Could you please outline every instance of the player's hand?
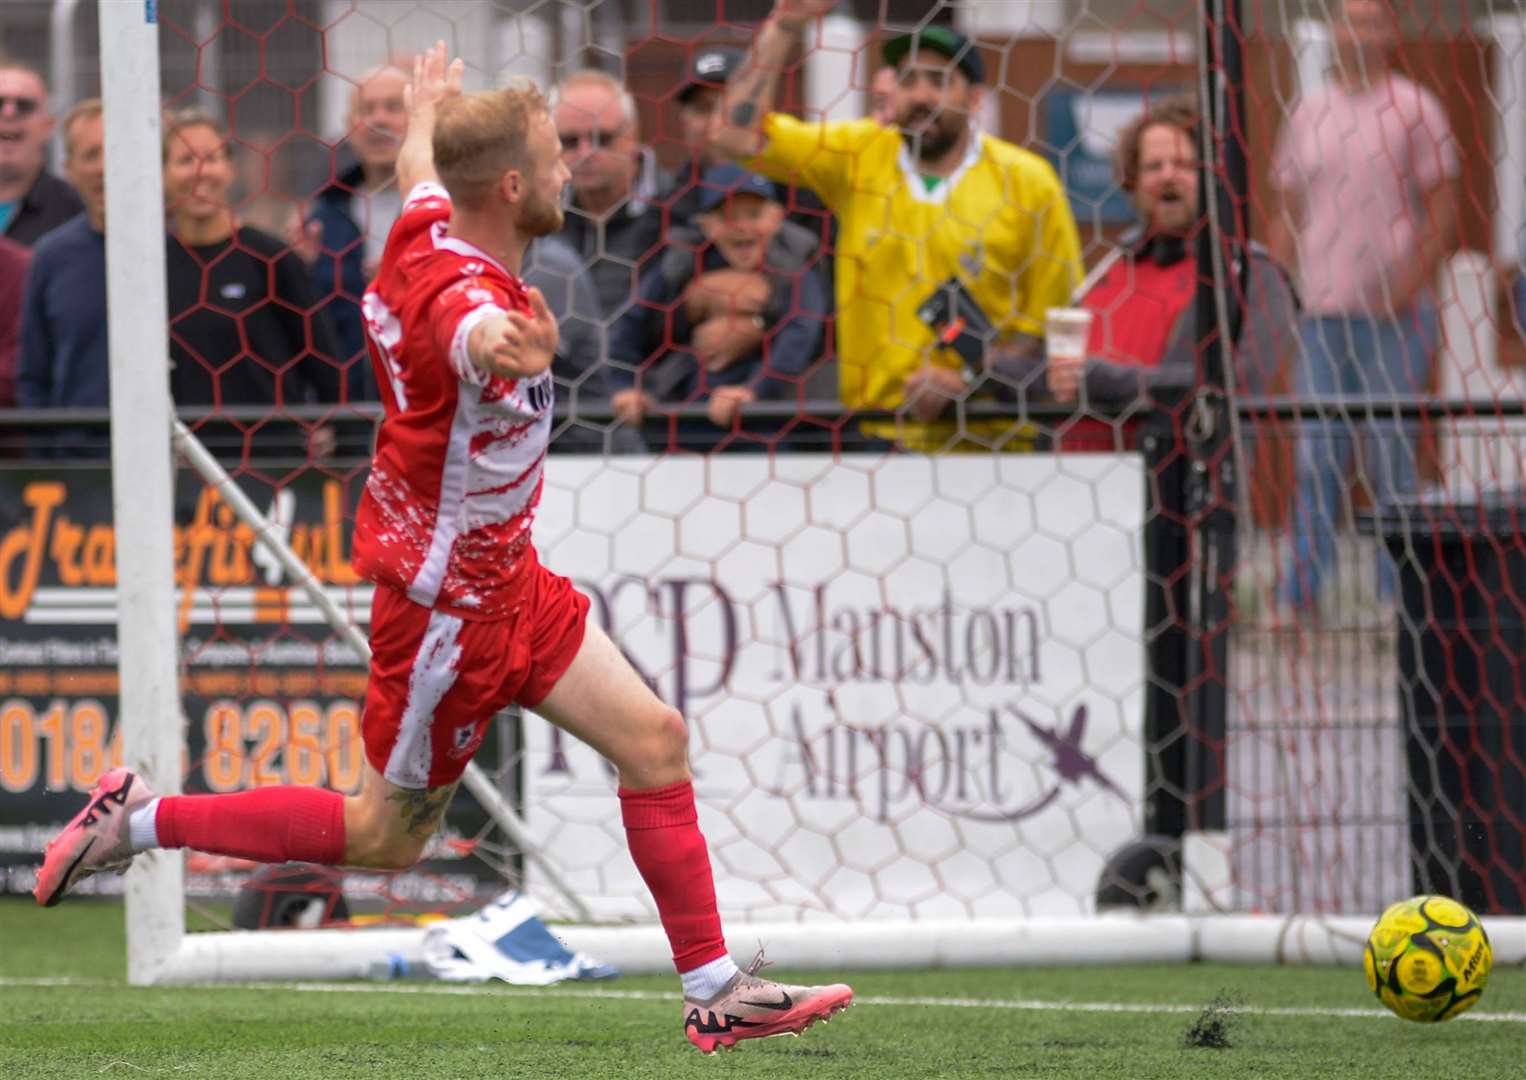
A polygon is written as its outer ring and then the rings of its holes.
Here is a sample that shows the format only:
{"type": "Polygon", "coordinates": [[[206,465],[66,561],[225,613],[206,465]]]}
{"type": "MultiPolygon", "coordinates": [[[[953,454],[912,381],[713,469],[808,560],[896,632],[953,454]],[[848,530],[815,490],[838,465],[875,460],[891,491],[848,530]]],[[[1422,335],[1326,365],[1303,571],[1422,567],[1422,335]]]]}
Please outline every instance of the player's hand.
{"type": "Polygon", "coordinates": [[[432,109],[442,101],[461,94],[465,62],[460,58],[447,62],[448,52],[444,41],[440,40],[415,58],[411,84],[404,88],[405,107],[409,113],[424,109],[432,109]]]}
{"type": "Polygon", "coordinates": [[[752,389],[744,386],[722,386],[713,390],[707,405],[707,414],[712,423],[720,428],[727,429],[731,428],[742,406],[756,401],[756,395],[752,389]]]}
{"type": "Polygon", "coordinates": [[[925,423],[934,421],[942,415],[951,401],[963,395],[966,389],[963,377],[959,371],[942,366],[927,366],[909,375],[905,383],[904,395],[906,406],[914,419],[925,423]]]}
{"type": "Polygon", "coordinates": [[[627,425],[634,426],[640,425],[647,411],[652,408],[654,403],[648,395],[637,389],[627,389],[616,392],[611,398],[612,411],[616,418],[627,425]]]}
{"type": "Polygon", "coordinates": [[[513,311],[485,320],[472,330],[467,349],[474,365],[493,375],[508,379],[517,379],[536,375],[546,370],[553,362],[559,339],[557,323],[539,290],[531,288],[527,293],[531,314],[513,311]]]}
{"type": "Polygon", "coordinates": [[[836,5],[837,0],[776,0],[774,11],[775,18],[782,25],[797,29],[828,14],[836,5]]]}
{"type": "Polygon", "coordinates": [[[518,360],[525,374],[535,374],[551,365],[559,342],[559,327],[556,317],[550,310],[541,291],[533,286],[526,293],[531,311],[529,316],[517,311],[510,311],[507,316],[520,350],[518,360]]]}
{"type": "Polygon", "coordinates": [[[1084,357],[1076,356],[1051,357],[1048,363],[1046,376],[1048,388],[1056,400],[1062,402],[1073,402],[1077,400],[1085,361],[1084,357]]]}

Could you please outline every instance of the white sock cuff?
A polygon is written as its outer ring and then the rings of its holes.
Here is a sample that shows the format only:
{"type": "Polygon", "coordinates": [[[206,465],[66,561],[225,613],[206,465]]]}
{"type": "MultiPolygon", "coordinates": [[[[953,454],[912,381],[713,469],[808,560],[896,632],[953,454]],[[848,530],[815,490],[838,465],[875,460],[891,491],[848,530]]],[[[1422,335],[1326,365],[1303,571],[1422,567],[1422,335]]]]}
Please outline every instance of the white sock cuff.
{"type": "Polygon", "coordinates": [[[156,822],[157,809],[160,801],[159,797],[155,797],[131,812],[129,816],[129,838],[132,849],[136,852],[160,847],[157,831],[156,822]]]}
{"type": "Polygon", "coordinates": [[[731,957],[727,955],[680,974],[685,998],[696,1001],[703,1002],[715,997],[739,970],[731,957]]]}

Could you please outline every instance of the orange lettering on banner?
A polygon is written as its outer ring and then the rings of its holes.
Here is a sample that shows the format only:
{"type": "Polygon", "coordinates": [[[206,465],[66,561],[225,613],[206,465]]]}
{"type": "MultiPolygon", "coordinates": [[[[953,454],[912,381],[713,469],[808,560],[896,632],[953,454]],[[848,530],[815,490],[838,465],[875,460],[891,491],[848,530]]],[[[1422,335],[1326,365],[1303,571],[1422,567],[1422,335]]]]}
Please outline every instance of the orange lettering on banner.
{"type": "Polygon", "coordinates": [[[65,499],[67,490],[64,484],[56,482],[37,482],[25,485],[22,493],[23,503],[32,509],[32,520],[29,526],[19,526],[11,530],[0,543],[0,618],[17,619],[24,614],[37,587],[40,569],[53,512],[65,499]],[[24,555],[19,581],[13,575],[14,563],[24,555]]]}
{"type": "Polygon", "coordinates": [[[286,776],[289,783],[308,786],[317,786],[323,783],[324,753],[319,739],[323,717],[317,705],[310,701],[296,701],[289,708],[289,739],[285,753],[286,776]]]}
{"type": "Polygon", "coordinates": [[[279,768],[273,768],[272,763],[286,742],[286,716],[283,710],[273,702],[263,701],[252,704],[246,716],[245,729],[249,737],[257,743],[251,756],[251,770],[248,780],[249,787],[277,786],[284,782],[279,768]]]}
{"type": "Polygon", "coordinates": [[[7,702],[0,710],[0,786],[11,792],[29,791],[36,783],[39,769],[33,710],[27,702],[7,702]]]}
{"type": "Polygon", "coordinates": [[[358,791],[361,777],[362,759],[359,713],[355,705],[347,702],[337,702],[328,706],[327,715],[329,736],[327,752],[329,787],[342,792],[358,791]]]}
{"type": "Polygon", "coordinates": [[[231,507],[220,502],[215,511],[216,519],[210,562],[207,575],[210,584],[219,585],[243,583],[237,574],[233,549],[235,538],[233,534],[237,518],[231,507]]]}
{"type": "Polygon", "coordinates": [[[233,561],[231,573],[233,579],[239,582],[252,581],[254,576],[250,558],[255,536],[254,530],[239,522],[233,529],[233,561]]]}
{"type": "Polygon", "coordinates": [[[115,769],[123,766],[123,748],[125,724],[118,722],[115,726],[109,750],[109,768],[115,769]]]}
{"type": "Polygon", "coordinates": [[[84,570],[76,556],[84,542],[86,533],[83,527],[61,517],[54,531],[51,546],[51,554],[60,583],[66,586],[79,586],[84,584],[86,576],[84,570]]]}
{"type": "MultiPolygon", "coordinates": [[[[209,702],[204,717],[205,756],[193,764],[183,751],[182,769],[199,771],[210,791],[221,792],[278,784],[324,785],[345,792],[359,790],[362,755],[357,703],[343,699],[325,705],[310,699],[296,699],[287,707],[274,700],[257,700],[244,707],[226,698],[209,702]]],[[[88,696],[72,701],[54,697],[43,709],[24,699],[0,699],[0,791],[31,791],[40,784],[53,791],[87,792],[107,769],[122,765],[124,724],[114,721],[102,701],[88,696]]]]}
{"type": "Polygon", "coordinates": [[[46,777],[49,788],[54,791],[65,790],[67,785],[66,732],[64,727],[66,708],[64,701],[53,701],[45,712],[38,715],[38,728],[47,741],[46,764],[46,777]]]}
{"type": "Polygon", "coordinates": [[[71,711],[70,752],[70,780],[73,788],[89,790],[108,767],[109,754],[108,745],[109,720],[99,702],[87,699],[76,703],[71,711]]]}
{"type": "Polygon", "coordinates": [[[234,702],[221,701],[213,703],[206,713],[204,727],[207,755],[202,764],[203,775],[210,790],[215,793],[237,790],[241,784],[244,760],[241,726],[242,714],[234,702]]]}
{"type": "Polygon", "coordinates": [[[87,535],[84,551],[84,567],[87,584],[94,586],[114,586],[116,581],[114,554],[114,531],[109,525],[93,525],[87,535]]]}
{"type": "Polygon", "coordinates": [[[204,489],[198,499],[192,522],[186,531],[184,561],[177,568],[176,580],[181,590],[181,596],[178,627],[181,634],[188,632],[196,587],[201,582],[208,551],[214,541],[215,528],[211,524],[212,509],[221,496],[211,487],[204,489]]]}
{"type": "MultiPolygon", "coordinates": [[[[22,486],[21,500],[31,513],[30,520],[0,535],[0,618],[14,620],[23,617],[43,579],[45,561],[63,588],[115,586],[115,533],[110,522],[79,523],[64,514],[70,489],[61,481],[33,481],[22,486]]],[[[252,584],[256,577],[252,561],[256,532],[239,520],[214,487],[201,490],[190,523],[173,529],[173,557],[177,585],[180,589],[179,618],[182,631],[188,629],[197,586],[219,588],[252,584]]],[[[322,483],[322,519],[293,525],[291,547],[319,581],[348,587],[361,581],[349,564],[343,485],[330,479],[322,483]]],[[[271,606],[266,622],[285,619],[284,604],[271,606]]]]}

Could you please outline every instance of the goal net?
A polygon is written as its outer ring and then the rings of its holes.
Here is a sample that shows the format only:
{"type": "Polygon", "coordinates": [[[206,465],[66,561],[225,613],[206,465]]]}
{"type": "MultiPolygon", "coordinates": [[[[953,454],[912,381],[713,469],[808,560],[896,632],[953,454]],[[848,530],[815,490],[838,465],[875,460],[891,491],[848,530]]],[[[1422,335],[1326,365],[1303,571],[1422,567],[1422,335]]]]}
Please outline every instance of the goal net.
{"type": "MultiPolygon", "coordinates": [[[[612,169],[629,187],[608,215],[569,207],[570,243],[537,247],[527,271],[562,319],[556,433],[534,530],[544,561],[589,594],[593,618],[689,724],[695,788],[727,928],[739,950],[762,935],[790,965],[1173,959],[1346,960],[1386,904],[1418,891],[1448,892],[1481,911],[1504,958],[1525,950],[1526,733],[1521,732],[1520,405],[1522,227],[1526,225],[1526,7],[1400,0],[1391,109],[1370,109],[1373,163],[1409,152],[1433,185],[1391,176],[1384,232],[1354,237],[1330,209],[1332,157],[1311,112],[1366,30],[1338,3],[1235,4],[1157,0],[848,4],[807,31],[781,106],[811,121],[870,116],[884,43],[919,26],[949,25],[977,42],[987,90],[971,124],[1048,162],[1077,225],[1089,291],[1117,283],[1117,262],[1178,272],[1169,344],[1186,350],[1190,375],[1122,398],[1056,402],[1037,380],[981,373],[953,396],[932,444],[892,450],[872,436],[907,410],[844,395],[873,358],[843,353],[844,234],[799,177],[778,196],[810,248],[763,322],[814,327],[817,343],[773,375],[771,394],[718,423],[678,303],[640,292],[709,241],[679,210],[707,190],[688,87],[701,59],[750,44],[767,5],[492,3],[481,0],[165,0],[132,10],[37,24],[58,112],[107,86],[107,120],[159,136],[156,103],[216,134],[185,182],[234,209],[238,230],[208,246],[170,241],[166,274],[112,269],[115,390],[136,366],[162,385],[166,353],[185,439],[116,400],[113,470],[100,433],[23,410],[0,523],[0,828],[9,890],[28,891],[41,845],[105,768],[130,763],[166,791],[218,792],[286,782],[356,790],[371,588],[348,565],[379,392],[358,338],[360,293],[398,200],[385,175],[401,92],[390,71],[439,38],[466,61],[468,90],[526,75],[545,87],[591,67],[622,81],[635,112],[561,134],[576,167],[612,169]],[[1142,109],[1181,94],[1201,103],[1207,231],[1172,262],[1133,237],[1141,189],[1121,186],[1113,155],[1142,109]],[[1435,272],[1340,307],[1357,269],[1424,250],[1435,272]],[[115,33],[158,44],[157,70],[113,73],[115,33]],[[641,423],[620,420],[610,396],[633,383],[652,397],[641,423]],[[118,296],[144,297],[132,340],[119,336],[118,296]],[[1299,291],[1302,307],[1279,306],[1263,274],[1299,291]],[[639,356],[618,349],[645,308],[639,356]],[[836,301],[813,309],[803,275],[836,301]]],[[[609,764],[532,713],[498,716],[440,833],[412,871],[319,873],[167,851],[78,891],[128,894],[135,981],[360,975],[390,953],[417,954],[421,919],[466,915],[510,887],[527,893],[570,943],[634,971],[667,965],[654,909],[626,852],[609,764]]],[[[158,212],[158,159],[108,131],[108,176],[158,212]]],[[[107,226],[122,252],[159,246],[158,226],[128,239],[126,214],[107,226]]],[[[961,272],[972,282],[1007,257],[974,243],[961,272]]],[[[917,248],[889,219],[876,242],[917,248]]]]}

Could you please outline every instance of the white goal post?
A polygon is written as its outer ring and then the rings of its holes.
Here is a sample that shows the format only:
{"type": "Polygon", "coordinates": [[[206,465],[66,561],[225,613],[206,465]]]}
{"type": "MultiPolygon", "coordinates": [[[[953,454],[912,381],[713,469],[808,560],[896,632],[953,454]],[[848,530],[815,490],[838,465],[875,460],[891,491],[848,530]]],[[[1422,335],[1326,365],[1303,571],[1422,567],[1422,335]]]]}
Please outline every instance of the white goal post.
{"type": "MultiPolygon", "coordinates": [[[[152,3],[99,4],[100,39],[113,45],[101,50],[106,159],[112,179],[107,188],[107,286],[112,425],[113,505],[116,527],[127,541],[116,546],[118,597],[123,619],[119,629],[121,718],[126,759],[162,795],[181,791],[182,720],[179,687],[179,647],[174,610],[170,432],[169,346],[163,225],[160,215],[149,210],[162,202],[159,34],[152,3]]],[[[181,949],[185,933],[183,861],[177,853],[156,852],[135,861],[127,876],[128,978],[133,983],[153,983],[181,949]]]]}

